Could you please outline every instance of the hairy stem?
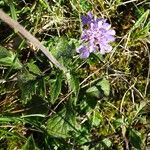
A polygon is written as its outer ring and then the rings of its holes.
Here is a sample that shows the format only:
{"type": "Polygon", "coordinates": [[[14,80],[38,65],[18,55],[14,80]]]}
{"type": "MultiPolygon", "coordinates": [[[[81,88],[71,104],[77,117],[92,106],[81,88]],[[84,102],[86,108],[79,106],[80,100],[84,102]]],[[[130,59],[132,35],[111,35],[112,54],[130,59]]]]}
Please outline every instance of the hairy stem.
{"type": "Polygon", "coordinates": [[[67,69],[55,59],[55,58],[43,44],[29,32],[21,25],[16,21],[14,20],[10,17],[1,9],[0,10],[0,19],[10,26],[12,28],[16,30],[23,36],[31,43],[37,48],[41,50],[50,61],[57,67],[61,70],[65,72],[67,71],[67,69]]]}

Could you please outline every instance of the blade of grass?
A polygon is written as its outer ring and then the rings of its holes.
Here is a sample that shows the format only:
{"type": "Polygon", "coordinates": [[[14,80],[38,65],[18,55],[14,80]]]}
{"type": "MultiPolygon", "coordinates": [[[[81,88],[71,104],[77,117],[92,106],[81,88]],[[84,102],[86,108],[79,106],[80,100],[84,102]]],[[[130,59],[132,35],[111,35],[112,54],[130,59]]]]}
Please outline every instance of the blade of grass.
{"type": "Polygon", "coordinates": [[[137,21],[134,25],[130,30],[130,32],[131,32],[142,25],[143,27],[147,19],[149,14],[149,10],[147,10],[137,21]]]}
{"type": "Polygon", "coordinates": [[[12,0],[11,0],[9,4],[12,17],[14,20],[17,20],[17,15],[14,4],[13,4],[12,0]]]}

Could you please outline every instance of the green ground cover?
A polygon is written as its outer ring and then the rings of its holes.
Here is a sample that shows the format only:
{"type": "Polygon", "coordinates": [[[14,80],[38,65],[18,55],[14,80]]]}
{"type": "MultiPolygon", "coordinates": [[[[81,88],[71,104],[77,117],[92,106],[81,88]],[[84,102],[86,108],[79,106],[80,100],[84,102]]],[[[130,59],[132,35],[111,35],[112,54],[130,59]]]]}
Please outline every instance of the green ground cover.
{"type": "Polygon", "coordinates": [[[60,64],[64,66],[67,71],[62,71],[49,61],[47,57],[39,50],[35,47],[34,43],[28,41],[20,34],[18,34],[17,27],[13,29],[7,24],[0,20],[0,150],[98,150],[150,150],[150,57],[150,50],[149,52],[150,36],[149,31],[150,27],[149,10],[150,6],[150,2],[143,0],[132,0],[128,1],[122,0],[26,0],[0,0],[0,8],[7,14],[22,25],[50,51],[60,64]],[[109,54],[92,53],[87,59],[82,59],[76,51],[80,44],[80,39],[83,28],[82,25],[81,17],[90,11],[98,18],[105,18],[116,32],[115,41],[111,43],[113,49],[109,54]]]}

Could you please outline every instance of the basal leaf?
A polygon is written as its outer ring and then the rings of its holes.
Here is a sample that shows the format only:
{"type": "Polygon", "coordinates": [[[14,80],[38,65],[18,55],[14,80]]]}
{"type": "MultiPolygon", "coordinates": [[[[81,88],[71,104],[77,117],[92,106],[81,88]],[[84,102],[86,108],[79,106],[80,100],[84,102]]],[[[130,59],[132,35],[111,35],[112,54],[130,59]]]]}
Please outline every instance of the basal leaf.
{"type": "Polygon", "coordinates": [[[70,89],[74,92],[76,97],[78,97],[79,89],[79,80],[74,74],[68,73],[66,74],[69,85],[70,89]]]}
{"type": "Polygon", "coordinates": [[[6,66],[10,66],[8,67],[13,66],[14,69],[21,69],[22,67],[22,65],[19,60],[16,56],[16,54],[11,51],[9,51],[5,48],[1,46],[0,47],[0,65],[6,66]]]}
{"type": "Polygon", "coordinates": [[[53,84],[51,90],[50,97],[51,95],[51,103],[54,104],[58,97],[61,91],[61,87],[63,79],[63,75],[61,71],[57,76],[56,79],[56,80],[53,84]]]}
{"type": "Polygon", "coordinates": [[[123,119],[121,118],[117,118],[119,119],[114,120],[113,125],[114,123],[115,128],[119,128],[121,126],[125,124],[123,119]]]}
{"type": "Polygon", "coordinates": [[[86,92],[90,97],[95,97],[99,98],[100,93],[99,89],[95,86],[93,86],[89,88],[86,90],[86,92]]]}
{"type": "Polygon", "coordinates": [[[28,67],[30,72],[35,73],[33,74],[40,75],[41,73],[41,72],[37,65],[36,66],[34,62],[31,62],[27,64],[28,67]]]}
{"type": "Polygon", "coordinates": [[[109,96],[110,90],[110,86],[109,81],[105,78],[104,78],[99,82],[96,84],[99,86],[101,86],[101,88],[103,91],[105,96],[109,96]]]}
{"type": "Polygon", "coordinates": [[[75,118],[73,114],[73,113],[65,109],[61,110],[63,111],[58,112],[58,113],[53,115],[48,121],[47,126],[47,130],[49,134],[55,137],[59,137],[64,138],[69,137],[69,136],[68,132],[74,129],[73,128],[72,125],[73,127],[74,123],[75,118]]]}
{"type": "Polygon", "coordinates": [[[110,86],[108,81],[104,78],[102,79],[100,79],[97,83],[86,90],[86,101],[90,107],[94,109],[97,103],[98,99],[102,98],[104,96],[109,96],[110,90],[110,86]]]}
{"type": "Polygon", "coordinates": [[[62,57],[66,59],[70,59],[73,54],[74,50],[73,48],[75,48],[74,44],[70,42],[69,41],[67,38],[63,37],[59,38],[54,38],[54,41],[51,42],[50,45],[52,54],[58,59],[60,59],[62,57]],[[51,44],[52,43],[57,43],[55,44],[51,44]]]}
{"type": "Polygon", "coordinates": [[[38,147],[37,149],[34,141],[34,140],[32,136],[30,136],[27,140],[25,144],[22,149],[25,150],[38,150],[38,147]]]}
{"type": "Polygon", "coordinates": [[[98,110],[93,110],[92,115],[91,113],[91,117],[90,117],[92,122],[91,122],[93,126],[99,126],[103,119],[100,113],[101,112],[96,111],[98,110]]]}
{"type": "Polygon", "coordinates": [[[21,99],[24,104],[26,104],[32,97],[36,92],[36,88],[37,82],[34,80],[30,80],[26,82],[19,81],[18,85],[19,85],[21,92],[21,99]]]}
{"type": "Polygon", "coordinates": [[[141,134],[139,132],[132,129],[130,129],[129,132],[129,140],[130,142],[133,146],[135,148],[138,150],[142,149],[141,148],[141,139],[139,135],[141,134]]]}
{"type": "Polygon", "coordinates": [[[69,39],[65,37],[55,37],[46,43],[48,47],[49,47],[51,52],[56,59],[60,62],[63,63],[64,66],[68,67],[68,65],[71,65],[71,61],[75,53],[75,45],[77,40],[73,39],[69,39]]]}
{"type": "Polygon", "coordinates": [[[109,81],[104,78],[103,79],[99,81],[93,86],[88,89],[87,89],[86,93],[87,93],[91,96],[93,96],[99,98],[102,93],[102,90],[105,96],[109,96],[110,90],[110,86],[109,81]]]}
{"type": "Polygon", "coordinates": [[[110,148],[111,144],[112,146],[112,141],[111,143],[110,139],[106,138],[102,140],[102,144],[104,147],[105,148],[110,148]]]}
{"type": "Polygon", "coordinates": [[[1,46],[0,47],[0,59],[3,58],[7,57],[11,57],[11,55],[7,49],[1,46]]]}
{"type": "Polygon", "coordinates": [[[93,109],[96,107],[97,103],[97,98],[94,97],[88,94],[86,97],[86,100],[85,98],[87,105],[88,103],[88,107],[89,106],[93,109]]]}

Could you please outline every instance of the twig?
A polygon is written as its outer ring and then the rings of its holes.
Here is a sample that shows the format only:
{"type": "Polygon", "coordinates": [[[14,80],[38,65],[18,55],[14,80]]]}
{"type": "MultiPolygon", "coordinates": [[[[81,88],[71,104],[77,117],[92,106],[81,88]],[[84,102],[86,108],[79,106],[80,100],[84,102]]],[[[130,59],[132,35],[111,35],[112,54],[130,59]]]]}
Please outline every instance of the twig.
{"type": "MultiPolygon", "coordinates": [[[[145,99],[143,95],[142,95],[140,91],[133,86],[132,87],[132,88],[139,96],[143,101],[145,99]]],[[[131,86],[129,82],[127,80],[120,76],[121,80],[122,79],[127,83],[128,83],[129,86],[131,86]]]]}
{"type": "Polygon", "coordinates": [[[59,63],[47,48],[37,39],[29,32],[21,25],[16,21],[14,20],[10,17],[1,9],[0,10],[0,19],[10,26],[12,28],[16,30],[22,35],[30,42],[36,47],[41,50],[50,61],[57,67],[61,70],[65,72],[68,70],[63,66],[63,65],[59,63]]]}

